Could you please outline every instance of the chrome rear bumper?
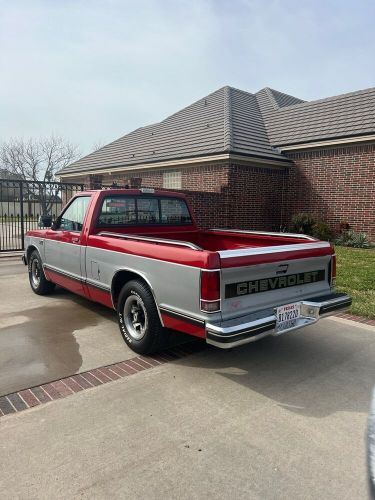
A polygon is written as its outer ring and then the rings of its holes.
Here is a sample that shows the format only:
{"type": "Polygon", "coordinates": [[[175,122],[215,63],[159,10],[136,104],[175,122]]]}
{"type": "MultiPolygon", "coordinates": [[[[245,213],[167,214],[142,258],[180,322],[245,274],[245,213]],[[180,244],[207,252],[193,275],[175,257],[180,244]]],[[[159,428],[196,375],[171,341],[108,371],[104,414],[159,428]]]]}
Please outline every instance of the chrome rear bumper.
{"type": "MultiPolygon", "coordinates": [[[[275,309],[264,312],[264,314],[258,313],[254,313],[248,316],[230,320],[219,323],[206,323],[206,339],[207,343],[223,348],[230,348],[258,340],[269,335],[279,335],[276,329],[276,318],[275,309]]],[[[352,300],[350,296],[342,293],[334,293],[332,294],[307,300],[301,301],[301,315],[295,322],[292,327],[283,329],[281,333],[285,333],[294,330],[316,323],[320,318],[335,314],[337,311],[341,311],[350,307],[352,300]]]]}

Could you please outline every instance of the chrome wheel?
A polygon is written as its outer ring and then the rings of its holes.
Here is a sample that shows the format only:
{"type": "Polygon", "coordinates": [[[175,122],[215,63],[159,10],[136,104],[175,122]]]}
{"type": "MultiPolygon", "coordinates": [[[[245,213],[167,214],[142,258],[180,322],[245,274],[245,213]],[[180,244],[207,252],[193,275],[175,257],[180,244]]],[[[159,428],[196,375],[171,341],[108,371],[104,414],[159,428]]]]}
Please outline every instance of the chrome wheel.
{"type": "Polygon", "coordinates": [[[34,258],[31,263],[31,278],[33,287],[37,289],[38,288],[40,284],[41,274],[40,264],[37,258],[34,258]]]}
{"type": "Polygon", "coordinates": [[[144,304],[142,300],[139,296],[133,294],[128,296],[126,300],[124,305],[123,316],[126,329],[129,334],[133,339],[138,341],[142,339],[145,335],[147,330],[148,323],[147,314],[144,304]]]}

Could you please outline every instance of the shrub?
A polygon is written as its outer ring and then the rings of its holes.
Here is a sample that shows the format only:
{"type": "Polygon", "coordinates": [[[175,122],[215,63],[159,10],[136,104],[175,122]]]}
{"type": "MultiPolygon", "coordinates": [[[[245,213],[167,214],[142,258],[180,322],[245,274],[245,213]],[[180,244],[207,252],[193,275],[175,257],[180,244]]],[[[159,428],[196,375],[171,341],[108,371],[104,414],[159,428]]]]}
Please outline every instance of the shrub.
{"type": "Polygon", "coordinates": [[[330,241],[333,237],[333,232],[329,226],[329,225],[323,222],[318,221],[313,225],[312,230],[312,236],[320,240],[326,241],[330,241]]]}
{"type": "Polygon", "coordinates": [[[340,234],[344,232],[349,230],[350,228],[350,226],[348,222],[346,221],[341,221],[339,224],[339,232],[340,234]]]}
{"type": "Polygon", "coordinates": [[[349,247],[360,248],[369,248],[371,245],[370,241],[366,233],[362,232],[357,232],[349,230],[342,233],[336,241],[336,244],[349,247]]]}
{"type": "Polygon", "coordinates": [[[313,231],[313,227],[316,222],[314,218],[309,214],[305,213],[299,213],[294,216],[291,221],[290,229],[292,232],[305,234],[312,235],[313,231]]]}

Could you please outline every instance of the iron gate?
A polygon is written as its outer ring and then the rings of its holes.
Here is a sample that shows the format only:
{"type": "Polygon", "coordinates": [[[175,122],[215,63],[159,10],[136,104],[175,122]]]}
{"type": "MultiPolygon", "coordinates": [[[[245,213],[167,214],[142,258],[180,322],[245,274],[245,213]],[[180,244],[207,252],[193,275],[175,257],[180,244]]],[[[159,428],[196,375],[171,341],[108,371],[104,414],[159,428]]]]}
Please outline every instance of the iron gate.
{"type": "Polygon", "coordinates": [[[79,184],[52,182],[31,181],[7,179],[0,179],[0,251],[24,250],[24,234],[29,230],[40,228],[38,220],[41,215],[51,215],[53,219],[58,215],[62,208],[66,203],[75,193],[84,189],[83,184],[79,184]]]}

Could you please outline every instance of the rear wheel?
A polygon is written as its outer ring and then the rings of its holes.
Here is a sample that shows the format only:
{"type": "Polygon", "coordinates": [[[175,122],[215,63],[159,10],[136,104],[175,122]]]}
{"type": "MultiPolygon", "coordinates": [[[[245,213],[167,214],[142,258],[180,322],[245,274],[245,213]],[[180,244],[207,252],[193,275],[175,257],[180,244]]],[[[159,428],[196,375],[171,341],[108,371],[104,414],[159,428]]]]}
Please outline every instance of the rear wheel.
{"type": "Polygon", "coordinates": [[[55,284],[47,280],[44,273],[41,259],[38,252],[35,249],[31,254],[28,261],[28,265],[29,279],[31,287],[34,293],[41,295],[46,295],[52,293],[55,287],[55,284]]]}
{"type": "Polygon", "coordinates": [[[135,352],[141,354],[148,354],[156,351],[162,348],[167,336],[166,332],[161,323],[153,296],[147,285],[138,279],[125,284],[120,293],[117,308],[120,331],[125,342],[135,352]]]}

